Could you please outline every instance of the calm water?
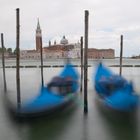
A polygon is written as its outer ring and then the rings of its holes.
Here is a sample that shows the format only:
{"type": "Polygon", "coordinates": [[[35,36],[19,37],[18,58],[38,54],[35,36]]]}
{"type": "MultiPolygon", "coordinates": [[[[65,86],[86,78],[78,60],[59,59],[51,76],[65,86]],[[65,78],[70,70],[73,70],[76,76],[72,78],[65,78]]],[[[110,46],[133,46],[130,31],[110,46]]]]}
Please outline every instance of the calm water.
{"type": "MultiPolygon", "coordinates": [[[[3,88],[2,69],[0,69],[0,90],[1,94],[0,103],[0,139],[3,140],[9,140],[7,139],[14,140],[140,140],[140,111],[139,109],[134,119],[132,118],[120,119],[112,114],[108,115],[108,114],[103,113],[96,103],[95,100],[95,92],[93,86],[92,80],[92,76],[95,71],[94,67],[90,67],[88,70],[88,96],[89,100],[88,105],[88,109],[89,111],[87,116],[83,116],[83,99],[80,95],[76,101],[76,105],[55,115],[34,120],[30,123],[18,123],[11,120],[4,107],[3,100],[2,101],[3,88]]],[[[21,68],[21,95],[23,103],[26,99],[27,100],[36,96],[40,88],[40,68],[21,68]]],[[[9,96],[13,102],[16,102],[16,92],[15,69],[7,68],[6,71],[7,84],[9,96]]],[[[140,88],[139,84],[140,78],[140,68],[132,67],[127,68],[123,68],[123,73],[124,77],[128,79],[133,81],[136,90],[140,95],[140,88]]],[[[44,78],[46,84],[53,76],[58,74],[61,70],[61,68],[54,68],[44,68],[44,78]]],[[[128,64],[139,65],[140,63],[138,60],[125,60],[124,63],[128,64]]],[[[50,62],[45,61],[45,65],[52,64],[63,64],[63,61],[54,60],[56,61],[48,61],[50,62]]],[[[104,60],[105,64],[110,65],[114,64],[118,64],[118,60],[104,60]]],[[[26,65],[35,64],[33,65],[39,64],[39,62],[31,61],[22,61],[22,64],[26,65]]],[[[110,67],[115,73],[119,73],[119,69],[114,67],[110,67]]],[[[15,61],[8,61],[6,65],[13,65],[15,61]]],[[[96,62],[91,60],[89,64],[95,64],[96,62]]],[[[76,64],[80,63],[79,60],[73,62],[76,64]]],[[[80,68],[77,69],[80,71],[80,68]]]]}
{"type": "MultiPolygon", "coordinates": [[[[46,59],[45,61],[44,59],[44,65],[52,65],[50,66],[55,65],[59,65],[64,64],[64,61],[66,60],[60,59],[52,59],[54,60],[50,59],[46,59]]],[[[33,66],[39,66],[40,64],[40,60],[35,60],[37,61],[33,60],[21,60],[20,63],[21,66],[26,66],[30,65],[33,66]]],[[[123,64],[126,65],[140,65],[140,60],[138,59],[123,59],[123,64]]],[[[119,58],[115,58],[117,59],[102,59],[103,63],[107,65],[118,65],[119,63],[119,58]]],[[[15,60],[11,60],[7,59],[6,62],[6,66],[14,66],[16,65],[15,60]]],[[[90,64],[88,65],[92,65],[97,63],[97,60],[89,59],[88,63],[90,64]]],[[[80,65],[80,63],[79,59],[72,60],[73,62],[73,64],[77,64],[80,65]]],[[[2,65],[0,62],[0,67],[2,67],[2,65]]]]}

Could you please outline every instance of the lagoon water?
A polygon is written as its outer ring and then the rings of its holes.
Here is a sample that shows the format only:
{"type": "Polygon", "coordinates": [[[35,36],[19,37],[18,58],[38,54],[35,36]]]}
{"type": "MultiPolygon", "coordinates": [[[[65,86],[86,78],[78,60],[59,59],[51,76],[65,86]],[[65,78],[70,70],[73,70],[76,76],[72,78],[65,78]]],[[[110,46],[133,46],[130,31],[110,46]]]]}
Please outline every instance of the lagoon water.
{"type": "MultiPolygon", "coordinates": [[[[88,100],[89,98],[88,107],[88,114],[86,115],[83,114],[83,98],[81,94],[75,102],[75,105],[60,112],[60,113],[47,117],[39,118],[30,122],[20,123],[13,121],[7,113],[4,105],[4,101],[2,97],[3,91],[3,83],[2,68],[0,68],[0,140],[53,140],[140,140],[140,110],[139,108],[134,118],[124,118],[120,120],[117,116],[112,115],[108,117],[108,114],[104,114],[97,105],[95,101],[95,93],[93,85],[92,77],[95,72],[95,66],[97,61],[93,60],[89,60],[89,64],[93,67],[88,67],[88,100]]],[[[21,68],[20,75],[21,73],[21,96],[22,102],[35,97],[38,93],[40,89],[40,71],[39,67],[35,68],[21,68]]],[[[6,75],[8,91],[9,96],[12,101],[16,103],[16,72],[15,68],[6,68],[6,75]]],[[[137,93],[140,94],[140,85],[139,87],[140,79],[140,67],[123,67],[122,75],[127,79],[133,81],[137,93]]],[[[44,69],[44,80],[46,84],[52,77],[60,72],[62,68],[58,67],[49,67],[44,69]]],[[[41,62],[32,60],[21,60],[21,65],[24,66],[31,65],[35,65],[39,66],[41,62]]],[[[45,60],[44,65],[61,65],[65,62],[62,60],[45,60]]],[[[122,64],[131,65],[140,65],[140,60],[129,59],[125,59],[122,64]]],[[[108,66],[113,65],[119,65],[119,59],[111,59],[102,61],[108,66]]],[[[15,60],[6,60],[6,66],[11,66],[15,65],[15,60]]],[[[110,69],[116,73],[119,73],[119,67],[110,67],[110,69]]],[[[73,60],[72,63],[79,65],[81,61],[77,60],[73,60]]],[[[79,72],[80,74],[80,67],[76,67],[79,72]]]]}

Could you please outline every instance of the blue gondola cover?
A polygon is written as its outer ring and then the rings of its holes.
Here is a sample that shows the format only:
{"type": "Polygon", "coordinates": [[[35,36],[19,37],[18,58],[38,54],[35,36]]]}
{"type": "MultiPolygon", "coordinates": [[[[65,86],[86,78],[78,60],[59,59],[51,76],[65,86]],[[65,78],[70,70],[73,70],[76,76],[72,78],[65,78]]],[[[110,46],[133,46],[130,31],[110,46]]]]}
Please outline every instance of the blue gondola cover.
{"type": "Polygon", "coordinates": [[[129,82],[124,78],[120,76],[115,74],[105,66],[101,63],[97,66],[96,74],[93,77],[95,85],[94,86],[97,94],[100,99],[104,105],[115,110],[126,112],[127,112],[134,110],[137,106],[138,108],[139,101],[139,97],[135,92],[133,88],[133,83],[131,82],[129,82]]]}

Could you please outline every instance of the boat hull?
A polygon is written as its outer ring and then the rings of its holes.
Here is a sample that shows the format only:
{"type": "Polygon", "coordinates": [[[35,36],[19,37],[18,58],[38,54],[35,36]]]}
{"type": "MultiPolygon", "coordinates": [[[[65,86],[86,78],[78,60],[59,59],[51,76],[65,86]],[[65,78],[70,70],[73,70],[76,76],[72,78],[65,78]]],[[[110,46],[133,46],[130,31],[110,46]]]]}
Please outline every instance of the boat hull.
{"type": "Polygon", "coordinates": [[[128,82],[127,80],[120,76],[112,73],[110,70],[101,64],[99,64],[97,68],[97,70],[96,74],[94,78],[95,82],[95,89],[98,99],[97,97],[99,104],[104,108],[108,108],[106,109],[112,110],[121,114],[123,113],[129,114],[127,113],[132,112],[137,109],[137,108],[139,104],[139,97],[134,91],[132,82],[128,82]]]}
{"type": "Polygon", "coordinates": [[[12,114],[14,117],[19,118],[33,118],[50,114],[52,114],[59,111],[60,113],[62,109],[65,108],[71,104],[77,97],[79,88],[79,84],[78,81],[79,77],[78,73],[73,66],[69,63],[67,64],[66,64],[62,71],[59,75],[60,78],[62,83],[60,85],[60,83],[55,81],[55,85],[53,84],[52,83],[53,88],[49,86],[48,85],[44,87],[41,87],[40,92],[39,90],[38,96],[33,99],[30,100],[25,102],[20,105],[20,108],[16,108],[18,107],[14,105],[13,104],[8,98],[8,95],[6,98],[6,105],[11,115],[12,114]],[[54,88],[57,88],[57,90],[51,90],[54,88]]]}
{"type": "Polygon", "coordinates": [[[60,101],[62,102],[51,106],[44,106],[43,109],[32,111],[28,111],[24,110],[24,112],[22,106],[21,109],[17,109],[15,105],[14,105],[9,101],[7,101],[7,107],[11,116],[17,119],[19,118],[20,119],[30,119],[38,117],[46,116],[50,115],[55,114],[64,110],[65,109],[66,109],[74,104],[75,104],[75,100],[77,99],[78,93],[73,93],[68,96],[70,97],[64,97],[63,101],[60,101]]]}

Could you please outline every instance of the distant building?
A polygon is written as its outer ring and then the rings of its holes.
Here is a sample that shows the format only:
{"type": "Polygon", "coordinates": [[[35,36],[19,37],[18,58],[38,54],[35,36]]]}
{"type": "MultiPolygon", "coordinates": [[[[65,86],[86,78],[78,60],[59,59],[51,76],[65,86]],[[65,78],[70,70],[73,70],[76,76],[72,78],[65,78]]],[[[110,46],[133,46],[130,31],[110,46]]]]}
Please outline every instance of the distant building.
{"type": "Polygon", "coordinates": [[[69,58],[67,57],[74,58],[79,58],[80,52],[80,44],[78,43],[72,44],[68,44],[68,41],[65,37],[64,35],[60,42],[60,44],[59,44],[50,45],[50,42],[48,47],[44,47],[43,50],[43,54],[44,58],[69,58]]]}
{"type": "Polygon", "coordinates": [[[99,52],[99,57],[104,59],[115,58],[115,53],[114,49],[100,49],[99,52]]]}
{"type": "Polygon", "coordinates": [[[64,54],[63,45],[52,45],[48,47],[44,47],[43,50],[43,57],[46,58],[63,58],[64,56],[63,57],[64,54]]]}
{"type": "Polygon", "coordinates": [[[98,59],[103,58],[101,59],[106,59],[115,58],[115,53],[114,49],[101,49],[89,48],[88,51],[88,58],[98,59]]]}
{"type": "Polygon", "coordinates": [[[40,52],[39,52],[35,50],[21,50],[20,53],[20,58],[23,59],[40,59],[40,52]]]}
{"type": "Polygon", "coordinates": [[[21,50],[20,53],[20,58],[23,59],[40,59],[40,49],[42,45],[42,32],[40,26],[39,20],[38,18],[36,33],[36,50],[21,50]]]}
{"type": "Polygon", "coordinates": [[[81,46],[80,48],[81,44],[79,42],[72,45],[74,46],[73,49],[72,48],[69,52],[69,57],[72,58],[80,58],[81,56],[81,46]]]}
{"type": "MultiPolygon", "coordinates": [[[[49,58],[80,58],[81,56],[80,49],[81,51],[81,45],[78,41],[78,43],[69,43],[68,38],[67,40],[65,36],[63,36],[58,45],[55,40],[53,46],[49,40],[49,45],[45,47],[42,48],[43,53],[43,57],[44,59],[49,58]]],[[[37,23],[36,36],[36,50],[21,50],[20,53],[20,57],[23,59],[40,59],[40,51],[42,44],[42,33],[39,22],[39,19],[37,23]]],[[[115,51],[112,49],[102,49],[88,48],[88,55],[87,53],[88,58],[94,59],[105,58],[114,58],[115,56],[115,51]]]]}

